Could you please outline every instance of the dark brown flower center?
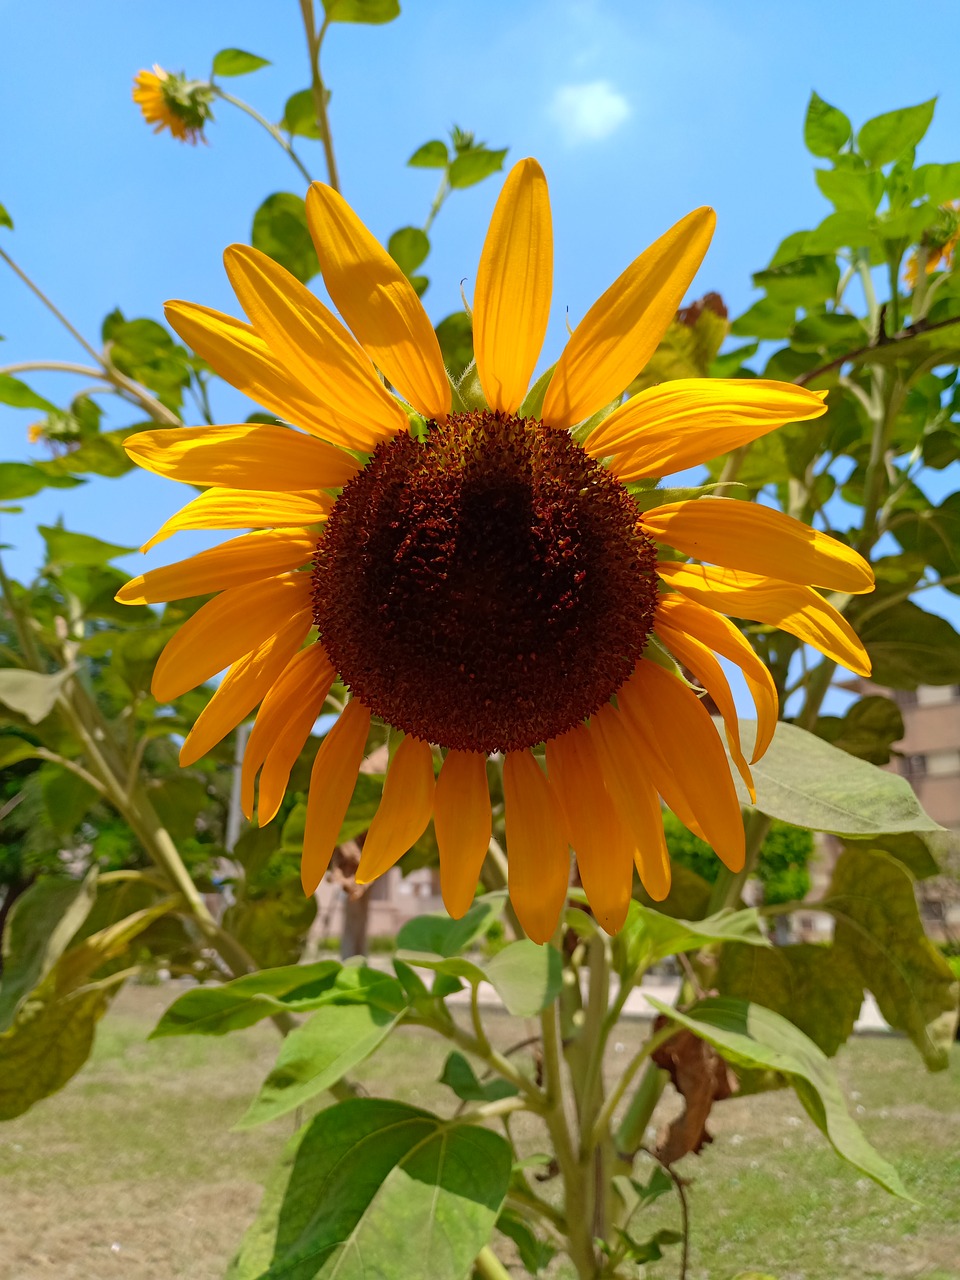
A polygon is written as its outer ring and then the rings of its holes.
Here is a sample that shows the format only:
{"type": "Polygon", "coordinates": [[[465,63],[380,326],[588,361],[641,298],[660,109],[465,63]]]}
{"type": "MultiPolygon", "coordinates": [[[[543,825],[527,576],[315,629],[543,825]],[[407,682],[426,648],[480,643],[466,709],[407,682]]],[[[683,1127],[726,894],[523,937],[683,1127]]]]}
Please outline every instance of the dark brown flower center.
{"type": "Polygon", "coordinates": [[[566,434],[537,422],[485,412],[453,415],[445,424],[432,423],[425,441],[403,434],[378,447],[366,467],[345,486],[328,519],[313,562],[314,619],[328,653],[347,686],[375,713],[400,730],[444,747],[484,752],[524,749],[569,730],[603,705],[630,675],[644,647],[657,603],[656,550],[639,526],[636,506],[617,481],[566,434]]]}

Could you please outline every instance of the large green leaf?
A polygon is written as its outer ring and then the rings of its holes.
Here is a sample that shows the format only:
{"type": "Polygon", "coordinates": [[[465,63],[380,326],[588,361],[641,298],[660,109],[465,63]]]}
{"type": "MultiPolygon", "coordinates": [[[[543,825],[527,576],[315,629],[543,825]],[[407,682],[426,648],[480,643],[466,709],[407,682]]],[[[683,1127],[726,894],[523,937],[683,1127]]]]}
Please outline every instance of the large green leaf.
{"type": "Polygon", "coordinates": [[[911,1037],[931,1070],[945,1069],[957,1019],[958,984],[945,960],[924,933],[910,874],[901,863],[880,850],[848,849],[838,859],[826,899],[818,906],[835,916],[835,948],[846,950],[858,965],[864,986],[870,988],[887,1023],[911,1037]]]}
{"type": "Polygon", "coordinates": [[[38,530],[46,543],[47,565],[97,565],[104,564],[120,556],[132,554],[135,548],[105,542],[93,536],[71,532],[61,527],[52,527],[39,525],[38,530]]]}
{"type": "Polygon", "coordinates": [[[212,69],[214,75],[227,76],[237,76],[250,73],[262,67],[271,65],[269,61],[257,55],[235,48],[226,48],[218,52],[213,59],[212,69]]]}
{"type": "Polygon", "coordinates": [[[851,123],[844,113],[821,98],[812,90],[807,109],[804,127],[804,141],[809,151],[819,157],[831,158],[837,154],[850,138],[852,131],[851,123]]]}
{"type": "Polygon", "coordinates": [[[897,159],[920,142],[926,133],[932,120],[937,99],[935,97],[921,104],[881,114],[867,121],[860,129],[857,139],[857,147],[862,157],[875,166],[884,165],[897,159]]]}
{"type": "Polygon", "coordinates": [[[852,1034],[863,1000],[863,981],[859,969],[847,951],[839,947],[802,944],[776,947],[765,953],[735,943],[722,947],[716,985],[721,994],[761,1005],[776,1012],[799,1028],[830,1057],[852,1034]]]}
{"type": "Polygon", "coordinates": [[[291,965],[258,971],[222,984],[200,986],[184,993],[170,1005],[151,1034],[151,1038],[187,1034],[218,1035],[249,1026],[278,1012],[297,1013],[312,1012],[328,1004],[366,1003],[394,1013],[400,1012],[405,1004],[403,989],[395,978],[363,965],[345,967],[333,959],[306,965],[291,965]]]}
{"type": "Polygon", "coordinates": [[[402,926],[397,937],[398,948],[416,952],[426,952],[445,957],[458,955],[485,934],[503,912],[505,901],[504,894],[488,894],[478,899],[459,921],[444,915],[426,915],[415,917],[402,926]]]}
{"type": "Polygon", "coordinates": [[[911,601],[904,600],[868,617],[857,628],[873,664],[873,678],[879,683],[893,688],[913,690],[920,684],[951,684],[960,682],[960,635],[945,618],[926,612],[911,601]]]}
{"type": "Polygon", "coordinates": [[[8,374],[0,374],[0,403],[19,408],[27,408],[39,410],[45,412],[56,412],[56,406],[46,399],[36,393],[24,382],[8,374]]]}
{"type": "Polygon", "coordinates": [[[82,881],[61,876],[41,876],[15,902],[7,919],[2,941],[2,976],[0,980],[0,1032],[8,1027],[22,1001],[50,971],[90,912],[96,896],[97,869],[93,869],[82,881]]]}
{"type": "Polygon", "coordinates": [[[757,911],[753,908],[737,911],[723,910],[710,917],[693,922],[672,917],[632,900],[623,928],[613,941],[617,968],[624,980],[634,982],[653,964],[671,955],[697,950],[712,943],[723,942],[741,942],[753,947],[770,948],[771,944],[761,930],[757,911]]]}
{"type": "Polygon", "coordinates": [[[402,1014],[368,1003],[327,1004],[315,1012],[307,1022],[290,1033],[284,1040],[277,1062],[237,1127],[246,1129],[288,1113],[328,1089],[378,1048],[398,1023],[402,1014]]]}
{"type": "Polygon", "coordinates": [[[824,1052],[788,1020],[763,1006],[727,997],[701,999],[684,1014],[648,995],[648,1001],[666,1017],[706,1041],[734,1066],[775,1071],[787,1077],[806,1110],[840,1156],[894,1194],[909,1199],[895,1169],[880,1157],[848,1115],[834,1070],[824,1052]]]}
{"type": "MultiPolygon", "coordinates": [[[[841,751],[799,727],[780,722],[767,753],[752,768],[757,795],[755,807],[763,813],[801,827],[843,835],[863,836],[892,833],[938,831],[942,829],[924,812],[907,781],[841,751]]],[[[753,741],[754,722],[741,721],[745,742],[753,741]]],[[[737,775],[736,781],[742,804],[750,805],[750,798],[737,775]]]]}
{"type": "Polygon", "coordinates": [[[496,1076],[484,1082],[479,1080],[470,1061],[457,1051],[453,1051],[448,1057],[439,1080],[453,1090],[456,1096],[464,1101],[488,1102],[515,1095],[519,1092],[517,1087],[508,1081],[496,1076]]]}
{"type": "Polygon", "coordinates": [[[24,717],[32,724],[38,724],[46,718],[53,709],[64,684],[74,673],[71,667],[52,674],[12,668],[0,669],[0,702],[24,717]]]}
{"type": "Polygon", "coordinates": [[[916,879],[925,879],[940,873],[941,865],[947,865],[952,858],[960,859],[960,833],[946,830],[927,832],[911,832],[892,835],[875,835],[867,837],[843,837],[844,847],[880,849],[888,853],[904,865],[916,879]]]}
{"type": "Polygon", "coordinates": [[[250,242],[292,273],[300,282],[307,282],[319,272],[319,263],[307,224],[304,200],[298,195],[287,192],[277,192],[267,197],[255,212],[250,242]]]}
{"type": "Polygon", "coordinates": [[[901,710],[893,700],[879,695],[871,695],[862,698],[851,705],[842,717],[820,716],[816,724],[816,735],[852,755],[876,765],[889,763],[893,744],[899,742],[905,733],[901,710]]]}
{"type": "Polygon", "coordinates": [[[102,982],[83,986],[60,997],[57,993],[56,973],[54,969],[21,1006],[12,1025],[0,1035],[0,1120],[10,1119],[24,1113],[36,1102],[62,1088],[85,1062],[92,1046],[96,1024],[106,1011],[112,996],[125,979],[123,975],[111,977],[102,982]]]}
{"type": "Polygon", "coordinates": [[[321,0],[327,20],[331,22],[347,22],[369,24],[381,24],[391,21],[399,16],[400,10],[399,0],[321,0]]]}
{"type": "Polygon", "coordinates": [[[533,1017],[553,1001],[561,990],[563,974],[562,955],[551,945],[540,946],[525,938],[508,945],[483,966],[486,977],[496,990],[508,1012],[517,1017],[533,1017]]]}
{"type": "Polygon", "coordinates": [[[318,1114],[286,1156],[290,1177],[279,1205],[279,1178],[273,1187],[230,1275],[230,1280],[414,1280],[463,1280],[491,1234],[508,1188],[511,1166],[510,1144],[490,1129],[448,1122],[427,1112],[392,1101],[364,1098],[344,1101],[318,1114]]]}
{"type": "Polygon", "coordinates": [[[15,462],[1,462],[0,467],[0,501],[6,502],[32,496],[48,486],[66,488],[74,487],[85,482],[73,476],[55,476],[46,472],[41,466],[15,462]]]}

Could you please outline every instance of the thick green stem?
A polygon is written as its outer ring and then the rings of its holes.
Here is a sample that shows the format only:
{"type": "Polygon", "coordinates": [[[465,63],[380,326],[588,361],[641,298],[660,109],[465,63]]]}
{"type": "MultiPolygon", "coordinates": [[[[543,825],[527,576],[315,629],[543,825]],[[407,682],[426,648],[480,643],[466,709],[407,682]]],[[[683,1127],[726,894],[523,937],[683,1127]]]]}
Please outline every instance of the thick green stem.
{"type": "Polygon", "coordinates": [[[489,1246],[484,1246],[474,1263],[475,1274],[483,1280],[511,1280],[510,1273],[495,1255],[489,1246]]]}
{"type": "Polygon", "coordinates": [[[325,155],[329,185],[337,191],[341,190],[329,122],[327,107],[327,92],[320,70],[320,53],[323,40],[329,25],[329,20],[325,18],[320,30],[316,30],[314,0],[299,0],[308,47],[311,72],[311,86],[316,122],[320,132],[325,155]]]}

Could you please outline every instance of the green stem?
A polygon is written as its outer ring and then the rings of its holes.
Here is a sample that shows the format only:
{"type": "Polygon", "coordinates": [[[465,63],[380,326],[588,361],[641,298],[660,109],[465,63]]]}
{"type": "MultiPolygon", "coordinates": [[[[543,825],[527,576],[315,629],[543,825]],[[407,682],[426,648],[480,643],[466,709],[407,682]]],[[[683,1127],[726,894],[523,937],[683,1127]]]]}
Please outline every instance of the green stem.
{"type": "Polygon", "coordinates": [[[511,1280],[510,1272],[505,1268],[489,1246],[484,1246],[474,1262],[475,1274],[485,1280],[511,1280]]]}
{"type": "Polygon", "coordinates": [[[423,229],[424,233],[429,233],[433,223],[443,205],[451,190],[446,172],[441,181],[424,224],[423,229]]]}
{"type": "Polygon", "coordinates": [[[6,252],[0,249],[0,257],[14,272],[94,360],[99,366],[104,367],[104,361],[102,355],[95,350],[55,305],[26,274],[6,252]]]}
{"type": "MultiPolygon", "coordinates": [[[[659,1047],[677,1033],[678,1027],[671,1024],[653,1033],[641,1047],[628,1064],[597,1117],[591,1140],[598,1143],[606,1139],[611,1132],[613,1115],[622,1098],[639,1070],[659,1047]]],[[[628,1112],[629,1116],[636,1101],[636,1096],[628,1112]]],[[[618,1147],[621,1146],[618,1130],[618,1147]]],[[[626,1120],[626,1115],[620,1129],[626,1120]]]]}
{"type": "Polygon", "coordinates": [[[265,118],[249,104],[225,91],[218,85],[214,84],[212,88],[218,97],[247,114],[273,138],[293,162],[309,186],[313,181],[312,176],[300,159],[291,142],[286,139],[280,129],[265,118]]]}
{"type": "Polygon", "coordinates": [[[299,0],[308,47],[311,72],[311,89],[317,126],[320,131],[325,155],[329,185],[337,191],[341,190],[327,111],[327,92],[320,70],[320,54],[322,43],[329,25],[329,20],[325,17],[318,33],[315,21],[314,0],[299,0]]]}

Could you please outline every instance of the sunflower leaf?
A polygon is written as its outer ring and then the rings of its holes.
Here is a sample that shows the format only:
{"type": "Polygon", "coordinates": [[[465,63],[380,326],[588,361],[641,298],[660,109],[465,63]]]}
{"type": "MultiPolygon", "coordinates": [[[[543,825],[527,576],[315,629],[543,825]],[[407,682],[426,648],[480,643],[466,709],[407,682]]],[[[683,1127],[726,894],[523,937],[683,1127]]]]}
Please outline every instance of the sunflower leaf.
{"type": "Polygon", "coordinates": [[[698,1001],[684,1014],[648,995],[647,999],[664,1016],[710,1044],[733,1066],[771,1070],[787,1077],[808,1114],[841,1157],[895,1195],[910,1200],[895,1169],[874,1150],[848,1114],[835,1073],[826,1055],[800,1030],[778,1014],[759,1005],[728,997],[713,997],[698,1001]]]}

